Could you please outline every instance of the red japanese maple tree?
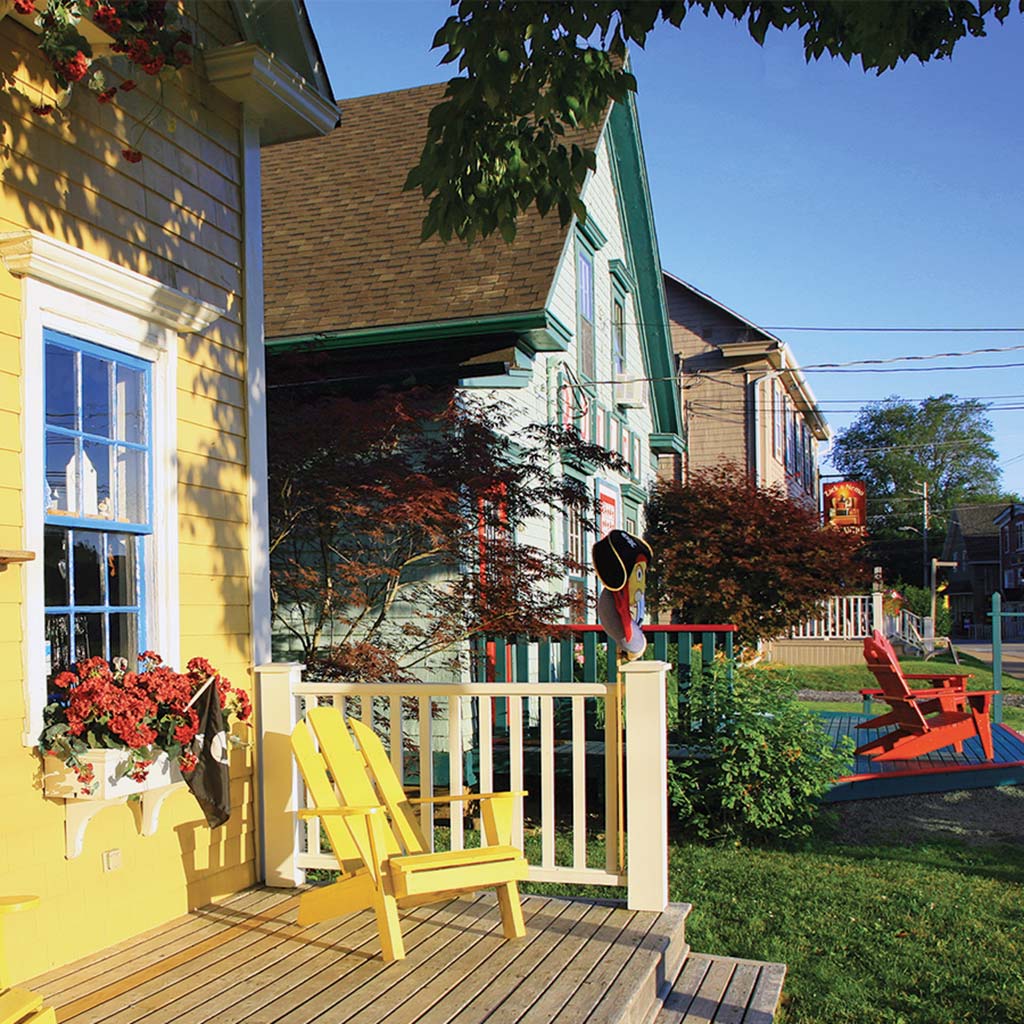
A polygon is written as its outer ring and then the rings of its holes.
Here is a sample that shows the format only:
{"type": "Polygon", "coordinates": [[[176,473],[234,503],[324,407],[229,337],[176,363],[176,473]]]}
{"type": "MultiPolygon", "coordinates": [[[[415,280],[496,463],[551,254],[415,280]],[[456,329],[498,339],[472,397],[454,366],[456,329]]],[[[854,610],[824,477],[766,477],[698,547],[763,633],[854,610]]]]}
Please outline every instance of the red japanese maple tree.
{"type": "Polygon", "coordinates": [[[322,397],[312,399],[301,389],[274,389],[269,410],[272,589],[276,636],[287,638],[317,676],[361,680],[400,679],[429,664],[433,671],[452,666],[472,636],[529,633],[561,620],[575,598],[565,592],[564,579],[572,564],[566,556],[549,554],[536,540],[549,537],[552,516],[561,537],[562,512],[573,506],[593,518],[593,496],[583,484],[560,473],[561,457],[567,450],[595,465],[616,466],[622,461],[603,449],[583,442],[575,431],[541,426],[513,429],[511,408],[448,391],[387,392],[370,398],[322,397]]]}
{"type": "Polygon", "coordinates": [[[817,511],[788,498],[781,489],[756,486],[741,467],[732,465],[694,474],[685,485],[660,486],[647,506],[647,537],[655,552],[655,562],[649,585],[657,607],[684,622],[731,623],[737,625],[739,639],[748,642],[776,637],[815,613],[824,598],[863,586],[869,578],[859,538],[823,529],[817,511]]]}

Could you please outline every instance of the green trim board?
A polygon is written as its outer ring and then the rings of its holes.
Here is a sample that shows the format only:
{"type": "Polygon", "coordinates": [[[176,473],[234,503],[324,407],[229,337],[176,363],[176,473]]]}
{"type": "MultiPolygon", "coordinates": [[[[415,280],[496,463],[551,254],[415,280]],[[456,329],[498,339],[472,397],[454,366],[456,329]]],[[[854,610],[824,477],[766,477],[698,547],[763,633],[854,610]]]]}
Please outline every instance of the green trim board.
{"type": "Polygon", "coordinates": [[[620,487],[624,501],[629,501],[634,503],[639,506],[646,503],[648,496],[648,492],[642,488],[627,482],[623,482],[620,487]]]}
{"type": "Polygon", "coordinates": [[[515,335],[530,355],[540,352],[566,352],[573,333],[548,309],[527,312],[408,324],[398,324],[266,339],[267,353],[276,354],[295,350],[318,351],[431,341],[478,335],[515,335]]]}
{"type": "Polygon", "coordinates": [[[609,260],[609,272],[615,285],[628,294],[634,292],[637,286],[636,280],[629,268],[622,260],[616,259],[609,260]]]}
{"type": "Polygon", "coordinates": [[[577,228],[592,249],[596,251],[602,248],[608,241],[607,235],[603,232],[592,215],[588,210],[586,220],[577,220],[577,228]]]}
{"type": "Polygon", "coordinates": [[[625,100],[614,104],[608,122],[607,134],[612,158],[611,162],[627,253],[637,286],[633,294],[640,324],[645,367],[651,380],[655,423],[658,434],[680,434],[682,429],[681,407],[662,281],[662,275],[651,201],[634,97],[630,93],[625,100]]]}
{"type": "Polygon", "coordinates": [[[650,450],[656,454],[685,454],[687,449],[685,439],[678,433],[650,433],[649,438],[650,450]]]}

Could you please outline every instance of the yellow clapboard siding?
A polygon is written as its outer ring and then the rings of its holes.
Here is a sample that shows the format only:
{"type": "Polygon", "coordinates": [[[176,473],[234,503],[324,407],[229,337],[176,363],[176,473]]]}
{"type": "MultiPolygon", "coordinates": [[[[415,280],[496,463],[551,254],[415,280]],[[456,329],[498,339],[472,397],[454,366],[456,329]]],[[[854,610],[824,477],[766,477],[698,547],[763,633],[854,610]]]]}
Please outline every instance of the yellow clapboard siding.
{"type": "Polygon", "coordinates": [[[185,421],[200,427],[206,427],[243,438],[246,434],[246,424],[244,411],[235,406],[198,395],[179,391],[177,396],[179,421],[185,421]]]}
{"type": "Polygon", "coordinates": [[[15,526],[19,527],[23,525],[22,493],[20,489],[0,487],[0,522],[8,526],[15,526]]]}
{"type": "Polygon", "coordinates": [[[183,452],[233,463],[244,465],[246,461],[245,439],[236,436],[223,434],[216,430],[202,427],[186,422],[180,422],[178,432],[178,448],[183,452]]]}
{"type": "Polygon", "coordinates": [[[22,461],[20,453],[0,448],[0,481],[5,485],[13,487],[20,487],[22,480],[22,461]]]}
{"type": "Polygon", "coordinates": [[[250,585],[248,579],[239,577],[206,575],[207,576],[189,575],[181,580],[189,604],[216,606],[220,604],[235,606],[247,606],[250,598],[250,585]]]}
{"type": "Polygon", "coordinates": [[[179,567],[182,578],[193,575],[202,576],[210,574],[219,576],[236,577],[248,579],[248,546],[220,549],[212,554],[207,544],[186,543],[182,541],[179,545],[179,567]]]}
{"type": "Polygon", "coordinates": [[[20,419],[17,413],[0,410],[0,449],[17,452],[21,452],[20,419]]]}
{"type": "Polygon", "coordinates": [[[6,372],[0,372],[0,410],[17,413],[21,408],[21,389],[19,377],[6,372]]]}
{"type": "Polygon", "coordinates": [[[178,360],[177,385],[181,392],[210,399],[242,409],[245,407],[245,385],[241,379],[210,369],[201,368],[184,360],[178,360]]]}
{"type": "Polygon", "coordinates": [[[201,515],[207,518],[242,524],[248,524],[248,500],[246,495],[236,495],[213,489],[179,484],[179,511],[184,514],[201,515]]]}
{"type": "Polygon", "coordinates": [[[247,551],[249,543],[249,531],[245,525],[219,520],[210,520],[203,517],[184,514],[179,514],[179,540],[183,543],[207,547],[207,571],[220,574],[221,559],[220,555],[221,549],[235,549],[247,551]]]}
{"type": "Polygon", "coordinates": [[[248,498],[249,477],[247,468],[238,464],[209,460],[187,453],[180,453],[179,458],[178,480],[180,484],[213,489],[248,498]]]}
{"type": "MultiPolygon", "coordinates": [[[[240,382],[244,380],[246,372],[246,365],[240,336],[235,339],[235,344],[216,344],[207,336],[195,334],[183,337],[179,345],[179,360],[194,368],[197,374],[212,373],[233,378],[240,382]]],[[[217,325],[224,326],[222,319],[217,325]]]]}
{"type": "Polygon", "coordinates": [[[198,605],[190,601],[182,606],[180,618],[182,636],[208,635],[212,632],[231,634],[237,636],[247,633],[251,625],[249,604],[237,605],[198,605]]]}

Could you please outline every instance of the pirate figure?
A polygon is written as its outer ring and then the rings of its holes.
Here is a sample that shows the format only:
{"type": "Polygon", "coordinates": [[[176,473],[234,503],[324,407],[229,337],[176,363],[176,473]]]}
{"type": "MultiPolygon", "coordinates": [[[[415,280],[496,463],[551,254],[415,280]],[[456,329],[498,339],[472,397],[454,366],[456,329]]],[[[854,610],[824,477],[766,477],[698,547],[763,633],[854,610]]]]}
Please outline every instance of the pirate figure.
{"type": "Polygon", "coordinates": [[[645,650],[646,642],[641,627],[645,611],[645,585],[649,564],[653,557],[652,549],[644,540],[616,528],[592,546],[592,559],[597,575],[603,586],[597,605],[599,622],[628,661],[639,658],[645,650]]]}

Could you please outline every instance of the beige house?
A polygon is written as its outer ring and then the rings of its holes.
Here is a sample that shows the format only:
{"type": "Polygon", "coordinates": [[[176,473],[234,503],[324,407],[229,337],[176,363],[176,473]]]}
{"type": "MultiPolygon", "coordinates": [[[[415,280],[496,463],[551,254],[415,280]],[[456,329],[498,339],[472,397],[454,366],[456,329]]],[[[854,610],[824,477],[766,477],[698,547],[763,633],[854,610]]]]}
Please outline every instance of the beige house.
{"type": "Polygon", "coordinates": [[[787,344],[673,274],[662,273],[674,352],[682,375],[689,473],[730,463],[745,467],[760,486],[782,485],[792,497],[817,506],[819,490],[819,443],[828,441],[832,433],[805,378],[787,344]]]}

